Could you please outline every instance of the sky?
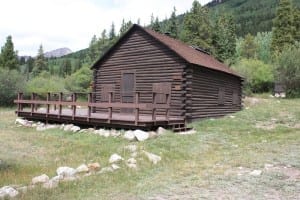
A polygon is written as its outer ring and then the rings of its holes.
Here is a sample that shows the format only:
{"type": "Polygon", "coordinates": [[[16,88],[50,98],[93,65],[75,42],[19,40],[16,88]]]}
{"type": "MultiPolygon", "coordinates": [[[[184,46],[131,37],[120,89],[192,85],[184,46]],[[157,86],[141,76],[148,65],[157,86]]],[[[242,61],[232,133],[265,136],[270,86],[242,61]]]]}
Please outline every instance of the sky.
{"type": "MultiPolygon", "coordinates": [[[[4,45],[7,36],[11,34],[15,48],[20,56],[25,55],[35,56],[41,43],[45,52],[53,50],[58,48],[67,47],[74,51],[87,48],[93,35],[99,36],[104,29],[109,30],[113,21],[118,31],[123,18],[126,21],[130,20],[135,24],[139,18],[142,25],[149,25],[152,12],[154,17],[158,16],[160,20],[170,16],[174,6],[176,7],[176,14],[182,14],[191,8],[193,0],[0,0],[0,47],[4,45]]],[[[197,0],[204,5],[212,0],[197,0]]]]}

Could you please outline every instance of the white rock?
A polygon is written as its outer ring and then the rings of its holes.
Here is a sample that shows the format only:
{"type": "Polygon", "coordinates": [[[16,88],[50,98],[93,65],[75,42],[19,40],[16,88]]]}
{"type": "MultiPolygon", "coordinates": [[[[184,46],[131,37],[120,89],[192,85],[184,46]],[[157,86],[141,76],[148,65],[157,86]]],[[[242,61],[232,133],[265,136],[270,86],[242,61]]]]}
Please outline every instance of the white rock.
{"type": "Polygon", "coordinates": [[[148,139],[149,137],[149,133],[141,130],[137,130],[133,131],[133,132],[138,141],[144,141],[148,139]]]}
{"type": "Polygon", "coordinates": [[[105,173],[112,172],[114,171],[112,167],[105,167],[101,169],[98,173],[99,174],[105,173]]]}
{"type": "Polygon", "coordinates": [[[32,178],[32,182],[31,180],[32,184],[36,185],[34,184],[44,183],[49,181],[49,178],[46,174],[42,174],[42,175],[32,178]]]}
{"type": "Polygon", "coordinates": [[[39,125],[36,127],[36,131],[45,131],[46,129],[46,127],[44,126],[39,125]]]}
{"type": "Polygon", "coordinates": [[[262,172],[261,170],[254,170],[248,174],[252,175],[250,176],[259,176],[263,173],[262,172]]]}
{"type": "Polygon", "coordinates": [[[0,189],[0,199],[4,199],[4,198],[8,197],[12,198],[17,196],[19,193],[19,192],[12,187],[10,186],[5,186],[1,188],[0,189]]]}
{"type": "Polygon", "coordinates": [[[228,116],[233,119],[236,117],[232,115],[228,116]]]}
{"type": "Polygon", "coordinates": [[[114,137],[118,137],[122,134],[120,132],[114,129],[113,128],[110,132],[110,135],[114,137]]]}
{"type": "Polygon", "coordinates": [[[123,137],[128,140],[131,141],[135,139],[135,135],[134,135],[133,131],[129,130],[125,132],[123,137]]]}
{"type": "Polygon", "coordinates": [[[63,166],[65,167],[61,167],[57,168],[56,172],[58,176],[64,177],[62,178],[64,179],[68,177],[74,177],[76,174],[76,170],[74,168],[63,166]]]}
{"type": "Polygon", "coordinates": [[[272,164],[265,164],[264,167],[266,169],[273,168],[275,166],[272,164]]]}
{"type": "Polygon", "coordinates": [[[112,164],[111,167],[113,170],[117,170],[121,168],[117,165],[115,164],[112,164]]]}
{"type": "Polygon", "coordinates": [[[80,127],[76,126],[72,126],[70,130],[70,131],[75,132],[76,132],[80,131],[80,127]]]}
{"type": "Polygon", "coordinates": [[[52,180],[53,179],[49,180],[49,181],[44,183],[42,186],[44,188],[49,189],[56,188],[58,186],[59,182],[60,181],[52,180]]]}
{"type": "Polygon", "coordinates": [[[88,164],[88,167],[89,171],[98,171],[100,168],[101,167],[99,163],[97,162],[93,163],[88,164]]]}
{"type": "Polygon", "coordinates": [[[73,176],[69,176],[71,177],[64,177],[62,181],[68,182],[69,181],[74,181],[78,179],[80,177],[73,176]]]}
{"type": "Polygon", "coordinates": [[[72,124],[67,124],[69,125],[64,125],[63,130],[66,131],[71,131],[71,130],[74,125],[72,124]]]}
{"type": "Polygon", "coordinates": [[[136,164],[137,162],[135,158],[130,158],[125,162],[128,164],[136,164]]]}
{"type": "Polygon", "coordinates": [[[133,144],[131,145],[129,145],[125,146],[125,149],[130,151],[131,152],[135,152],[137,150],[137,146],[133,144]]]}
{"type": "Polygon", "coordinates": [[[166,133],[167,131],[167,130],[161,127],[159,127],[156,132],[157,132],[158,135],[161,135],[166,133]]]}
{"type": "Polygon", "coordinates": [[[25,119],[18,118],[15,120],[15,124],[18,124],[23,126],[30,127],[32,126],[32,121],[25,120],[25,119]]]}
{"type": "Polygon", "coordinates": [[[188,131],[179,132],[176,134],[183,135],[191,135],[196,133],[196,130],[193,129],[188,131]]]}
{"type": "Polygon", "coordinates": [[[63,179],[63,176],[59,175],[53,177],[49,180],[58,182],[63,179]]]}
{"type": "Polygon", "coordinates": [[[151,131],[147,133],[149,133],[149,138],[154,138],[158,136],[158,135],[155,131],[151,131]]]}
{"type": "Polygon", "coordinates": [[[112,154],[114,155],[111,155],[109,159],[109,163],[113,163],[118,162],[122,160],[124,160],[121,156],[117,154],[112,154]]]}
{"type": "Polygon", "coordinates": [[[137,167],[137,165],[133,163],[127,163],[126,166],[127,164],[128,168],[131,168],[136,169],[137,167]]]}
{"type": "Polygon", "coordinates": [[[28,191],[28,187],[27,186],[24,186],[17,188],[18,191],[22,193],[26,193],[28,191]]]}
{"type": "Polygon", "coordinates": [[[87,165],[83,164],[79,166],[76,168],[76,173],[80,173],[85,172],[83,173],[89,172],[89,169],[87,165]]]}
{"type": "Polygon", "coordinates": [[[148,159],[148,160],[154,164],[157,164],[160,160],[161,162],[161,157],[157,155],[144,151],[143,152],[146,156],[148,159]]]}

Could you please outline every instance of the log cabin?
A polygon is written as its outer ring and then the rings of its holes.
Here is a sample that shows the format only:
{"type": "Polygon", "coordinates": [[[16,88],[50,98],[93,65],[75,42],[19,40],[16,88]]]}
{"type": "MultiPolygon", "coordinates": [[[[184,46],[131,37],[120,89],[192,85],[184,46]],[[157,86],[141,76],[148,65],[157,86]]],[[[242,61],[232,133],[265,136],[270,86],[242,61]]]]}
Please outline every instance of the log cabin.
{"type": "Polygon", "coordinates": [[[242,94],[242,77],[228,67],[200,48],[188,45],[165,34],[161,34],[149,29],[134,24],[110,49],[93,64],[93,91],[89,95],[88,102],[76,102],[76,94],[72,94],[72,102],[63,101],[63,94],[59,94],[58,100],[51,100],[51,94],[47,94],[47,102],[37,101],[33,93],[31,101],[22,100],[22,93],[15,102],[18,103],[18,115],[31,119],[38,118],[47,120],[108,127],[143,128],[151,129],[162,126],[176,130],[186,129],[186,124],[203,118],[223,116],[241,110],[242,94]],[[44,113],[35,111],[35,104],[43,104],[48,105],[44,113]],[[31,109],[26,113],[21,106],[26,103],[31,103],[31,109]],[[87,107],[87,112],[77,109],[78,105],[87,107]],[[62,106],[71,106],[71,111],[67,112],[62,106]],[[53,103],[58,109],[50,110],[53,103]]]}

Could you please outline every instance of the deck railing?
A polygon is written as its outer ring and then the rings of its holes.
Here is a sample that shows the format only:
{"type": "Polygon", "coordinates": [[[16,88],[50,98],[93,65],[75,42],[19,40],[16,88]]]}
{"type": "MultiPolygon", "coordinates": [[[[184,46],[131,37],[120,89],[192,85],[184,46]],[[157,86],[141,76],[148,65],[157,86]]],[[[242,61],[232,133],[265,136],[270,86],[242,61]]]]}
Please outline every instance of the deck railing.
{"type": "Polygon", "coordinates": [[[67,96],[64,93],[47,93],[46,98],[43,96],[39,96],[35,93],[32,93],[30,99],[24,99],[23,93],[18,93],[17,99],[13,102],[17,104],[17,112],[24,112],[25,105],[30,106],[30,114],[41,113],[38,109],[38,105],[46,105],[46,109],[45,113],[47,118],[50,113],[51,115],[50,109],[52,105],[53,110],[58,110],[57,114],[57,118],[61,118],[63,109],[63,106],[67,106],[68,108],[72,110],[72,120],[74,120],[77,115],[77,107],[86,107],[87,109],[86,118],[89,123],[94,108],[107,109],[108,113],[107,119],[107,123],[111,123],[113,111],[113,109],[134,109],[135,125],[138,125],[140,117],[140,110],[151,110],[152,120],[155,124],[157,116],[157,109],[165,109],[165,117],[167,121],[169,121],[170,99],[170,95],[166,93],[166,102],[157,104],[156,100],[156,96],[161,93],[153,93],[151,103],[140,103],[140,93],[136,91],[134,97],[134,102],[132,103],[112,102],[113,92],[110,92],[108,98],[108,102],[94,102],[94,96],[98,93],[72,93],[71,95],[67,95],[71,98],[63,98],[67,96]],[[78,101],[78,94],[87,96],[87,101],[78,101]]]}

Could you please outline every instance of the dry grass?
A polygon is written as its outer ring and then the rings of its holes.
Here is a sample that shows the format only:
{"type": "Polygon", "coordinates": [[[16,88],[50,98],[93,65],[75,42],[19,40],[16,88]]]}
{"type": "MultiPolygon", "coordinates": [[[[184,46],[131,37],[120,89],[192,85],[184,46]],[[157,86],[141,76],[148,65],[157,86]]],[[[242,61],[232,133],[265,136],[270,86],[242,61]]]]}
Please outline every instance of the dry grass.
{"type": "MultiPolygon", "coordinates": [[[[257,97],[254,104],[252,99],[246,99],[246,109],[229,117],[211,120],[205,120],[192,124],[198,130],[196,135],[177,135],[170,133],[156,139],[148,140],[142,143],[136,143],[140,148],[162,156],[162,161],[157,165],[150,164],[142,155],[138,155],[138,170],[129,170],[123,163],[120,170],[112,174],[95,175],[75,182],[61,184],[58,188],[51,190],[37,188],[18,197],[22,199],[202,199],[300,199],[300,178],[298,173],[300,169],[300,131],[298,126],[300,119],[300,99],[290,100],[281,100],[257,97]],[[262,170],[262,176],[254,177],[248,174],[254,169],[262,170]],[[263,167],[266,163],[275,165],[272,170],[268,170],[263,167]],[[270,126],[273,128],[264,128],[270,126]]],[[[129,159],[129,153],[124,151],[124,147],[128,142],[120,138],[104,138],[92,135],[63,132],[57,129],[43,132],[38,132],[30,128],[17,127],[14,123],[15,117],[12,109],[0,109],[0,157],[2,161],[0,167],[0,186],[12,184],[28,184],[32,177],[45,173],[52,177],[58,166],[67,166],[76,167],[82,163],[95,162],[100,162],[102,166],[108,165],[108,158],[113,153],[118,153],[124,157],[129,159]]]]}

